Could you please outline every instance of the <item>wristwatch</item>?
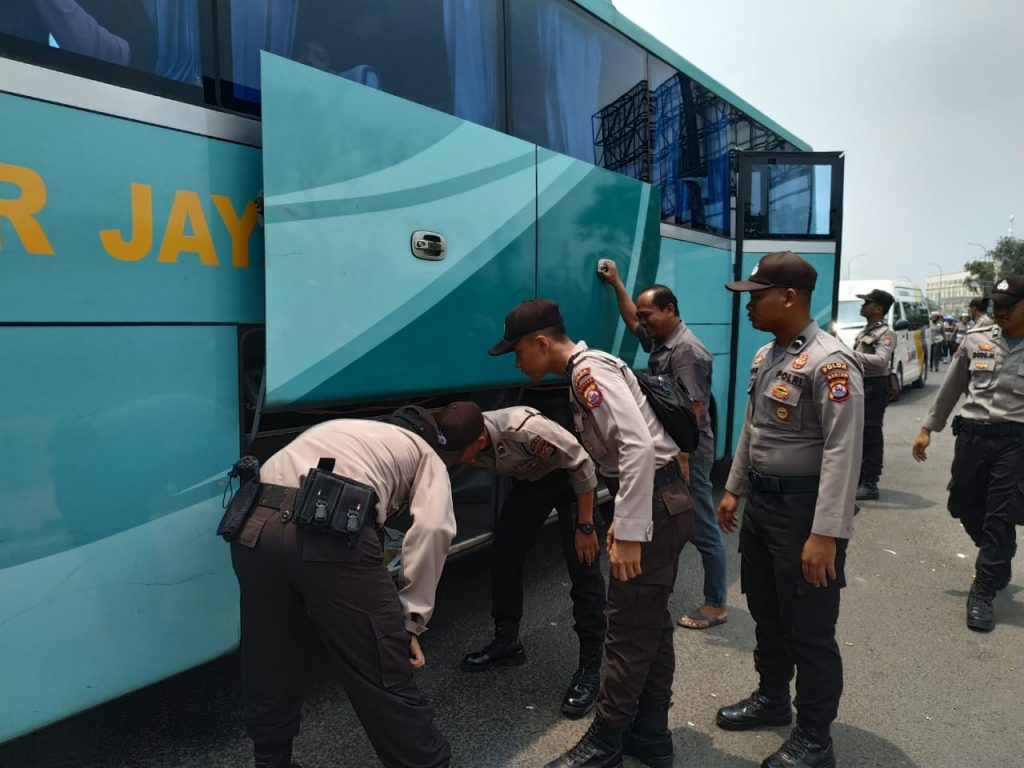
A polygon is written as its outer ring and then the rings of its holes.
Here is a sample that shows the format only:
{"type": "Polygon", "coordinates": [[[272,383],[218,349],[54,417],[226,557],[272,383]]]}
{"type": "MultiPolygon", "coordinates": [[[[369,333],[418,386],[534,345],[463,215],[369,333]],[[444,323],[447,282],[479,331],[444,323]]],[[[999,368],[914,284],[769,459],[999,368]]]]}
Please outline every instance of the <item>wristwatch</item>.
{"type": "Polygon", "coordinates": [[[595,528],[594,524],[590,523],[577,523],[576,527],[578,531],[588,535],[595,533],[595,528]]]}

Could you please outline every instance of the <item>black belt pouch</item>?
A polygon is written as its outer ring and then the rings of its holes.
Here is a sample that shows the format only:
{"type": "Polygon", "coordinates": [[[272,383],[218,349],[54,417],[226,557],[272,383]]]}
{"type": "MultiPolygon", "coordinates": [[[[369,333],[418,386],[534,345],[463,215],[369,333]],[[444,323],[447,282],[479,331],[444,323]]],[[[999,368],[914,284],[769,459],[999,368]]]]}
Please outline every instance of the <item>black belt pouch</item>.
{"type": "Polygon", "coordinates": [[[239,478],[241,483],[239,490],[233,495],[217,528],[217,533],[228,542],[232,542],[236,539],[254,507],[259,492],[260,480],[259,461],[253,457],[245,456],[238,461],[229,472],[229,478],[239,478]]]}
{"type": "Polygon", "coordinates": [[[346,539],[350,548],[356,547],[362,529],[375,513],[377,498],[374,490],[366,485],[321,469],[311,469],[298,495],[296,506],[296,523],[308,530],[325,533],[346,539]]]}

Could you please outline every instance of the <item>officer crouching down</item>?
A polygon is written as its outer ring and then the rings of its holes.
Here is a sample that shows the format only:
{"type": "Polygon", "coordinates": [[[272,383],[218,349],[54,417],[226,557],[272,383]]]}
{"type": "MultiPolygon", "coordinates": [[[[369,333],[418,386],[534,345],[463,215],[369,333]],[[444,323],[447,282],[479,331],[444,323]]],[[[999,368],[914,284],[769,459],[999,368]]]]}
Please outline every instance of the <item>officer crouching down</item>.
{"type": "Polygon", "coordinates": [[[954,420],[955,450],[949,486],[948,511],[961,522],[977,547],[976,576],[967,598],[966,625],[976,631],[991,631],[995,625],[993,602],[996,593],[1007,586],[1011,577],[1011,563],[1016,550],[1016,525],[1024,525],[1024,275],[1009,275],[997,282],[992,294],[995,325],[978,326],[968,332],[962,345],[957,349],[948,372],[911,450],[916,461],[925,461],[932,431],[941,431],[961,395],[967,395],[959,414],[954,420]]]}
{"type": "Polygon", "coordinates": [[[484,429],[480,408],[468,401],[445,406],[433,419],[423,410],[411,428],[373,421],[340,419],[315,425],[267,460],[254,480],[238,493],[256,491],[252,509],[233,537],[230,553],[241,591],[241,660],[245,726],[253,741],[257,768],[289,768],[304,694],[304,649],[307,630],[314,627],[337,666],[346,692],[381,762],[386,766],[448,767],[451,748],[434,723],[434,711],[413,681],[412,672],[426,663],[418,641],[432,614],[436,588],[456,528],[448,469],[484,429]],[[384,564],[380,527],[408,501],[412,522],[402,544],[401,590],[397,589],[384,564]]]}

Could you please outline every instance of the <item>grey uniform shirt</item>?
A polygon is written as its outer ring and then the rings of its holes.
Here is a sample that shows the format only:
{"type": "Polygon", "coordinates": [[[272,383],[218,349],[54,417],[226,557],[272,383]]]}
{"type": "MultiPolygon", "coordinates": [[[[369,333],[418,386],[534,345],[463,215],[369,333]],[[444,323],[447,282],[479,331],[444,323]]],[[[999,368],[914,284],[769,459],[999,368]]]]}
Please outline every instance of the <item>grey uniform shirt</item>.
{"type": "Polygon", "coordinates": [[[999,327],[994,325],[973,329],[967,333],[964,341],[955,354],[947,374],[923,423],[924,428],[937,432],[942,430],[961,395],[967,394],[960,413],[963,418],[983,422],[1024,422],[1024,344],[1018,343],[1012,350],[1006,342],[999,327]]]}
{"type": "Polygon", "coordinates": [[[812,533],[846,539],[852,535],[854,504],[862,454],[864,411],[862,369],[853,352],[812,322],[782,354],[773,356],[774,341],[758,350],[752,362],[745,419],[737,451],[725,488],[739,497],[748,494],[748,470],[752,468],[763,474],[781,477],[820,476],[812,533]]]}
{"type": "Polygon", "coordinates": [[[313,426],[271,457],[261,468],[261,481],[298,489],[302,478],[324,458],[335,458],[335,473],[366,484],[377,492],[376,522],[381,525],[408,502],[412,523],[403,540],[401,585],[399,596],[405,616],[406,629],[417,636],[424,631],[433,611],[436,589],[456,526],[449,475],[443,461],[428,444],[408,430],[392,425],[368,420],[338,419],[313,426]]]}
{"type": "Polygon", "coordinates": [[[569,472],[574,491],[580,495],[596,488],[596,474],[593,462],[572,434],[533,408],[520,406],[484,412],[483,416],[490,443],[489,449],[478,454],[475,465],[504,476],[509,476],[528,481],[538,480],[556,469],[563,469],[569,472]]]}
{"type": "Polygon", "coordinates": [[[983,313],[977,320],[973,321],[969,324],[969,330],[973,330],[983,328],[994,325],[994,319],[986,313],[983,313]]]}
{"type": "Polygon", "coordinates": [[[895,334],[882,319],[875,323],[868,325],[857,335],[854,346],[854,354],[856,358],[863,366],[863,378],[889,376],[893,354],[896,344],[895,334]]]}
{"type": "Polygon", "coordinates": [[[665,342],[654,342],[643,327],[638,324],[635,333],[645,351],[650,353],[648,365],[649,372],[659,375],[670,375],[683,384],[693,400],[701,403],[701,413],[699,423],[700,441],[697,449],[691,456],[709,463],[714,461],[714,439],[710,415],[711,386],[713,361],[711,354],[684,322],[681,322],[665,342]]]}
{"type": "Polygon", "coordinates": [[[615,500],[615,537],[627,541],[647,542],[651,540],[653,532],[652,512],[655,470],[675,460],[680,451],[675,442],[668,436],[640,388],[635,376],[624,362],[604,352],[590,349],[581,340],[574,348],[570,357],[569,394],[575,429],[585,448],[604,475],[619,478],[619,488],[615,500]]]}

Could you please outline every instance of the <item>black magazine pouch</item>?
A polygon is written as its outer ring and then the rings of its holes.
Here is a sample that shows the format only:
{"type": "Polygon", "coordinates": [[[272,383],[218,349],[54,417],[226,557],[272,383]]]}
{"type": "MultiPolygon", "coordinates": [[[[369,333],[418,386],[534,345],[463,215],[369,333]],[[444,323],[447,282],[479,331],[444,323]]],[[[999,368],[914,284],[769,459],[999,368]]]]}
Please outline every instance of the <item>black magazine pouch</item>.
{"type": "Polygon", "coordinates": [[[362,528],[374,518],[377,499],[375,491],[368,486],[319,468],[311,469],[298,495],[296,506],[296,523],[310,531],[324,533],[345,539],[350,548],[354,548],[358,542],[362,528]]]}
{"type": "Polygon", "coordinates": [[[260,477],[260,463],[254,456],[244,456],[237,461],[228,474],[229,480],[225,493],[231,486],[231,478],[239,478],[241,486],[228,503],[216,533],[229,542],[234,542],[254,507],[259,493],[260,477]]]}

